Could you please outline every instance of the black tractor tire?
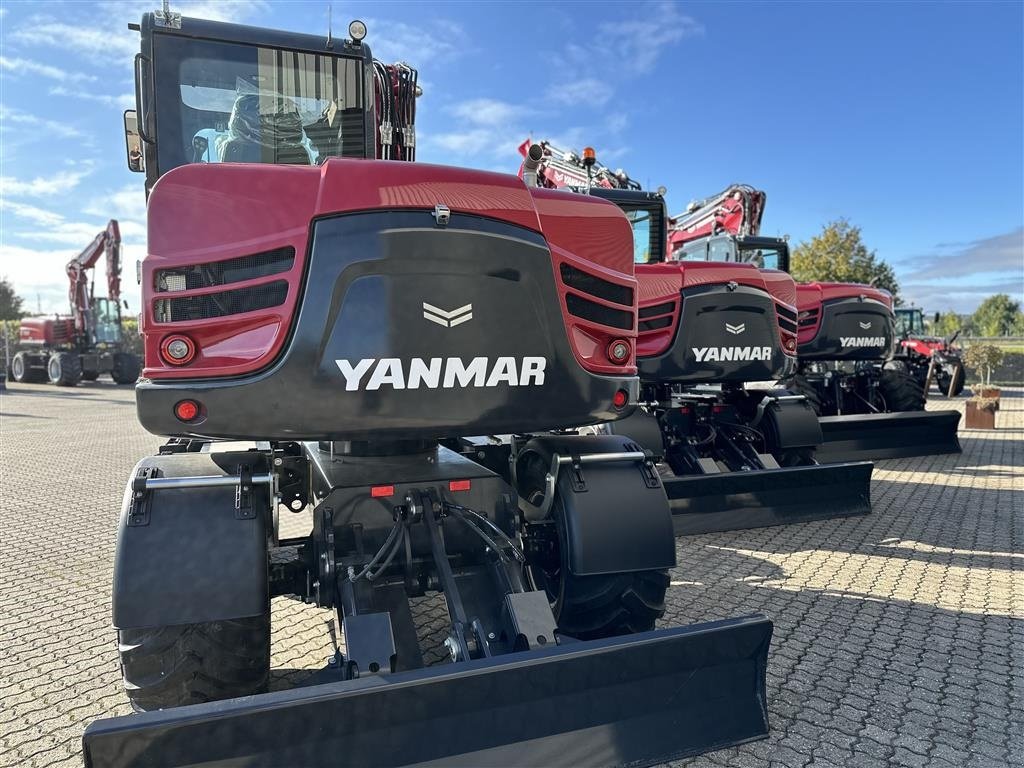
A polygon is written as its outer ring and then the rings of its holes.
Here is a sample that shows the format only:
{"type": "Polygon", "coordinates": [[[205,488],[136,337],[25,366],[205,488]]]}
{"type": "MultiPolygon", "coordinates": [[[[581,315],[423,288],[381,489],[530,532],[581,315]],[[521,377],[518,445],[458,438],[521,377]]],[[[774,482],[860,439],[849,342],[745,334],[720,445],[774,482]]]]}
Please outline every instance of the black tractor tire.
{"type": "Polygon", "coordinates": [[[958,360],[954,360],[942,366],[939,370],[936,377],[938,386],[943,396],[957,396],[961,394],[965,385],[965,371],[962,361],[958,360]]]}
{"type": "Polygon", "coordinates": [[[177,626],[118,630],[118,640],[123,681],[131,705],[137,711],[149,711],[261,693],[267,689],[270,666],[270,609],[266,614],[255,617],[177,626]]]}
{"type": "Polygon", "coordinates": [[[74,352],[54,352],[50,357],[47,364],[47,373],[50,383],[57,386],[72,387],[77,385],[83,377],[80,356],[74,352]]]}
{"type": "Polygon", "coordinates": [[[781,382],[781,387],[793,394],[804,396],[814,411],[816,415],[822,416],[822,403],[821,398],[816,389],[806,377],[801,374],[796,374],[781,382]]]}
{"type": "Polygon", "coordinates": [[[82,381],[94,381],[98,379],[99,375],[99,371],[93,370],[82,370],[82,381]]]}
{"type": "Polygon", "coordinates": [[[45,370],[37,368],[33,368],[30,364],[29,355],[24,352],[18,352],[12,357],[10,365],[10,376],[15,382],[22,383],[44,383],[47,379],[47,375],[45,370]]]}
{"type": "Polygon", "coordinates": [[[904,412],[923,411],[925,407],[925,394],[923,388],[913,376],[898,370],[882,369],[879,384],[879,391],[884,399],[887,412],[904,412]]]}
{"type": "Polygon", "coordinates": [[[138,380],[140,372],[140,362],[138,357],[131,353],[120,352],[114,354],[112,363],[111,376],[115,383],[122,385],[129,384],[133,384],[138,380]]]}

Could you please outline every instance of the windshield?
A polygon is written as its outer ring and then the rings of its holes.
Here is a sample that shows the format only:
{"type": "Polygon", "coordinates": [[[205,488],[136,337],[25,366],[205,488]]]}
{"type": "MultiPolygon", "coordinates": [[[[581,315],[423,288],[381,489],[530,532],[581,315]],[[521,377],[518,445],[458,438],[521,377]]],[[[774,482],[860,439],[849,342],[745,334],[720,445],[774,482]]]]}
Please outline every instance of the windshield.
{"type": "Polygon", "coordinates": [[[625,210],[626,215],[630,222],[633,231],[634,259],[634,264],[645,264],[651,262],[651,211],[641,209],[625,210]]]}
{"type": "Polygon", "coordinates": [[[767,269],[788,271],[787,268],[786,260],[781,249],[772,247],[741,247],[740,256],[740,261],[751,263],[761,269],[767,269]]]}
{"type": "Polygon", "coordinates": [[[154,42],[158,154],[161,173],[188,162],[246,162],[313,165],[333,156],[364,157],[365,151],[364,73],[361,60],[173,36],[157,36],[154,42]]]}
{"type": "Polygon", "coordinates": [[[119,307],[117,303],[105,298],[95,298],[92,307],[93,342],[97,344],[118,344],[121,339],[120,316],[119,307]]]}
{"type": "Polygon", "coordinates": [[[896,319],[897,333],[900,335],[924,335],[925,331],[923,321],[923,313],[919,310],[902,310],[896,309],[896,319]]]}

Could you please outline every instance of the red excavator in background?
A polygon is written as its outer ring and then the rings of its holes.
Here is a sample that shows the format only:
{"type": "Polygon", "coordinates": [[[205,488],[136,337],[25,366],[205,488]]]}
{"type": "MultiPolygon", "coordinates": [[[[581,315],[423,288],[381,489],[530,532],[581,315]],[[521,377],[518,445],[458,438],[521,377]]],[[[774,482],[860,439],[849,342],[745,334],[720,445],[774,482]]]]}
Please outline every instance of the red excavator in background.
{"type": "MultiPolygon", "coordinates": [[[[782,382],[787,389],[806,396],[819,415],[825,443],[815,453],[821,461],[892,458],[960,451],[956,433],[959,411],[925,412],[924,382],[895,357],[896,330],[890,293],[861,283],[816,283],[797,284],[799,368],[782,382]]],[[[736,261],[789,272],[788,239],[759,236],[767,194],[748,185],[734,184],[717,194],[693,204],[669,222],[669,258],[680,260],[736,261]]]]}
{"type": "Polygon", "coordinates": [[[76,386],[82,379],[92,381],[107,372],[117,384],[132,384],[138,378],[140,367],[138,356],[124,349],[120,295],[121,239],[117,220],[110,220],[106,228],[98,234],[91,244],[67,264],[66,271],[70,282],[69,291],[70,315],[41,316],[25,318],[20,323],[19,346],[23,348],[13,356],[10,365],[12,378],[18,382],[49,382],[59,386],[76,386]],[[106,255],[107,297],[96,297],[90,274],[102,255],[106,255]]]}
{"type": "MultiPolygon", "coordinates": [[[[544,141],[519,150],[524,156],[521,174],[527,184],[588,194],[617,204],[626,214],[633,227],[635,271],[639,296],[636,353],[641,382],[640,407],[631,417],[600,427],[607,433],[629,436],[655,457],[668,495],[677,535],[747,528],[869,512],[871,466],[868,462],[821,464],[816,451],[823,438],[816,414],[805,397],[777,388],[771,383],[796,369],[797,332],[796,285],[787,273],[746,263],[667,262],[667,218],[662,192],[646,192],[623,171],[611,171],[597,162],[594,150],[566,151],[544,141]]],[[[701,231],[717,231],[710,224],[701,231]]]]}

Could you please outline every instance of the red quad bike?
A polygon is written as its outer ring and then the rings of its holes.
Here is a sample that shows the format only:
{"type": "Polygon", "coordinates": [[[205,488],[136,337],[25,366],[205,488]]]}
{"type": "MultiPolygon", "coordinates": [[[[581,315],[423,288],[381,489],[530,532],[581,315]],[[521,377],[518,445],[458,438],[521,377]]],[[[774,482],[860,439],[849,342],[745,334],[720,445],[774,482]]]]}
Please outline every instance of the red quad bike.
{"type": "Polygon", "coordinates": [[[12,380],[25,383],[49,382],[58,386],[75,386],[82,380],[93,381],[106,372],[118,384],[133,384],[139,376],[140,363],[136,355],[125,349],[123,343],[120,286],[121,264],[121,241],[118,222],[112,219],[87,248],[67,264],[66,271],[69,281],[70,315],[28,317],[19,322],[19,349],[10,361],[10,372],[12,380]],[[89,277],[99,258],[106,255],[107,297],[96,297],[89,277]]]}
{"type": "MultiPolygon", "coordinates": [[[[965,385],[965,372],[959,349],[952,345],[960,332],[956,332],[947,338],[926,335],[922,310],[914,307],[895,309],[896,327],[900,345],[893,360],[902,364],[924,389],[930,374],[942,395],[954,397],[961,393],[965,385]]],[[[939,315],[935,314],[935,322],[939,321],[939,315]]]]}
{"type": "MultiPolygon", "coordinates": [[[[846,461],[890,458],[960,452],[957,434],[959,411],[925,411],[925,395],[920,382],[893,355],[895,332],[891,296],[884,291],[860,284],[812,283],[796,285],[799,332],[798,369],[781,380],[786,389],[805,396],[819,415],[824,441],[815,454],[819,461],[846,461]]],[[[758,236],[766,199],[765,193],[746,185],[734,184],[719,194],[692,204],[670,223],[669,246],[672,259],[740,262],[789,271],[788,240],[758,236]]]]}
{"type": "MultiPolygon", "coordinates": [[[[667,219],[662,195],[643,191],[623,172],[602,168],[589,148],[579,155],[543,142],[527,147],[521,173],[527,182],[562,190],[563,199],[572,200],[569,190],[579,190],[616,203],[632,222],[639,297],[637,355],[641,384],[640,407],[631,417],[601,427],[605,433],[629,436],[658,458],[678,535],[747,528],[870,512],[870,462],[819,465],[816,450],[823,439],[816,414],[804,396],[755,382],[770,382],[788,375],[796,368],[796,286],[788,274],[747,263],[665,262],[667,219]]],[[[569,282],[573,290],[586,290],[587,280],[580,277],[569,282]]],[[[594,303],[594,314],[610,311],[604,303],[594,303]]]]}
{"type": "Polygon", "coordinates": [[[665,488],[649,456],[630,437],[553,432],[628,417],[641,392],[635,361],[637,296],[629,221],[603,200],[528,188],[514,176],[413,163],[416,71],[373,61],[360,21],[340,40],[184,18],[164,12],[143,17],[137,72],[137,125],[148,183],[148,254],[141,265],[145,370],[136,391],[139,421],[170,441],[132,470],[119,523],[112,602],[126,692],[138,714],[93,722],[83,736],[87,766],[500,766],[652,765],[766,736],[765,675],[772,624],[761,615],[656,631],[676,554],[665,488]],[[344,644],[331,665],[306,687],[270,693],[270,599],[283,594],[336,611],[344,644]],[[425,667],[408,599],[442,592],[450,616],[445,645],[452,663],[425,667]],[[506,434],[511,481],[438,443],[476,434],[506,434]],[[312,533],[291,540],[278,537],[279,509],[312,512],[312,533]]]}

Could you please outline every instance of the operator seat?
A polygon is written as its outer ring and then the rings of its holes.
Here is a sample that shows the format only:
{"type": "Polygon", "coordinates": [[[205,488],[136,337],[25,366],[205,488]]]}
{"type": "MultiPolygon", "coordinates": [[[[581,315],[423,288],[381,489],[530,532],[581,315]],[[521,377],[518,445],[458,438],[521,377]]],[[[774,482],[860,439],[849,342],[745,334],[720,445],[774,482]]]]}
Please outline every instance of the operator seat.
{"type": "Polygon", "coordinates": [[[311,165],[309,155],[302,143],[303,137],[302,121],[297,109],[291,101],[283,98],[278,100],[276,112],[260,114],[260,96],[256,94],[243,94],[236,98],[228,124],[229,137],[221,149],[221,158],[223,162],[292,164],[311,165]]]}

